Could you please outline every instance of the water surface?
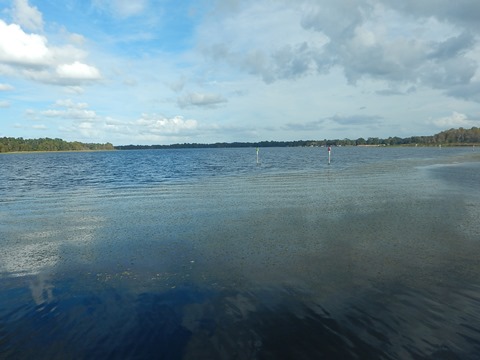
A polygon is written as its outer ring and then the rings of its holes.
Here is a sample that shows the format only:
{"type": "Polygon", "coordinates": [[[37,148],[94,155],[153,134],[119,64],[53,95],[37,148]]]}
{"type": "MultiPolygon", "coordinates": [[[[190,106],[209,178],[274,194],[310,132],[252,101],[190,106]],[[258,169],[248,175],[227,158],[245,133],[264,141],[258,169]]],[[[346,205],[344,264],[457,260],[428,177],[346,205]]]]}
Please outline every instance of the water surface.
{"type": "Polygon", "coordinates": [[[269,359],[356,358],[365,359],[446,358],[475,359],[480,350],[479,201],[480,155],[471,149],[405,148],[332,148],[332,163],[328,166],[326,148],[260,148],[260,164],[256,163],[255,149],[194,149],[69,153],[5,154],[0,157],[0,358],[20,359],[162,358],[167,359],[269,359]]]}

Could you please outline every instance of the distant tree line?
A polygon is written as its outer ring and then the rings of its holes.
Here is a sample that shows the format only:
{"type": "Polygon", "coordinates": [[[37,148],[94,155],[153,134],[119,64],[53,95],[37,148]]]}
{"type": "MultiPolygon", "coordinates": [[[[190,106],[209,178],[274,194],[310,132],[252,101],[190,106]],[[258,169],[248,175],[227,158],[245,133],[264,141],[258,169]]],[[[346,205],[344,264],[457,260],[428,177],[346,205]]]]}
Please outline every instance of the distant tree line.
{"type": "Polygon", "coordinates": [[[297,141],[275,141],[247,142],[233,142],[229,143],[225,142],[220,142],[207,144],[197,143],[183,143],[167,145],[127,145],[117,146],[114,148],[121,150],[152,149],[169,149],[192,148],[231,148],[254,147],[292,147],[311,146],[315,146],[319,141],[307,140],[309,141],[299,140],[297,141]]]}
{"type": "Polygon", "coordinates": [[[47,151],[74,151],[97,150],[114,150],[114,146],[109,143],[102,144],[90,143],[82,143],[77,141],[69,142],[57,138],[53,139],[49,138],[28,139],[8,137],[0,138],[0,153],[11,152],[47,151]]]}
{"type": "Polygon", "coordinates": [[[6,137],[0,138],[0,153],[11,152],[34,151],[74,151],[97,150],[168,149],[191,148],[230,148],[253,147],[304,147],[327,146],[360,146],[364,145],[379,146],[436,146],[440,145],[453,146],[459,146],[472,145],[480,143],[480,128],[474,127],[467,129],[461,128],[446,130],[432,136],[414,136],[405,138],[395,137],[391,137],[384,139],[374,137],[354,139],[312,140],[282,141],[240,142],[219,142],[210,144],[192,143],[188,143],[165,145],[132,145],[114,146],[110,143],[100,144],[96,143],[68,142],[57,138],[53,139],[49,138],[29,139],[6,137]]]}
{"type": "Polygon", "coordinates": [[[432,136],[414,136],[405,138],[395,137],[390,137],[386,139],[382,139],[377,137],[361,138],[353,140],[349,139],[319,140],[278,141],[244,142],[231,142],[233,143],[220,142],[208,144],[190,143],[175,144],[169,145],[130,145],[116,146],[115,149],[124,150],[149,149],[168,149],[191,148],[229,148],[252,147],[300,147],[331,146],[360,146],[364,145],[379,146],[413,146],[417,145],[426,146],[436,146],[440,145],[459,146],[471,145],[480,143],[480,128],[473,127],[469,129],[460,128],[447,130],[432,136]]]}

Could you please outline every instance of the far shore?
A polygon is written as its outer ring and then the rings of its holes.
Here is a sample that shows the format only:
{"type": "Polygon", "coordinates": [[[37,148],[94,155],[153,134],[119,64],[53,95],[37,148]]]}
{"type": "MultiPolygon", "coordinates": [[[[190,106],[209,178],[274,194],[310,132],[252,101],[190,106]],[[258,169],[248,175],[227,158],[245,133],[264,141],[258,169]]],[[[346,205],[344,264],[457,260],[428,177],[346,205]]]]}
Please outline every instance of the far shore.
{"type": "Polygon", "coordinates": [[[376,144],[343,145],[321,145],[299,146],[253,146],[248,147],[242,146],[237,147],[231,146],[225,146],[213,147],[208,144],[192,147],[187,144],[184,146],[166,145],[159,147],[155,145],[141,145],[117,146],[113,149],[97,149],[89,150],[91,149],[73,150],[37,150],[0,152],[0,154],[21,154],[44,153],[81,153],[85,152],[89,153],[94,152],[106,152],[132,150],[146,150],[199,149],[220,149],[243,148],[253,148],[257,147],[262,148],[273,148],[296,147],[311,147],[318,148],[331,146],[332,147],[350,147],[373,148],[432,148],[436,147],[441,148],[443,147],[448,148],[475,148],[477,144],[449,143],[451,144],[438,144],[434,145],[424,144],[408,144],[398,145],[376,144]]]}
{"type": "Polygon", "coordinates": [[[0,156],[2,154],[24,154],[43,153],[77,153],[86,152],[90,153],[95,152],[107,152],[118,151],[115,149],[109,150],[105,149],[93,150],[84,149],[82,150],[48,150],[30,151],[32,150],[26,151],[22,151],[4,152],[0,152],[0,156]]]}

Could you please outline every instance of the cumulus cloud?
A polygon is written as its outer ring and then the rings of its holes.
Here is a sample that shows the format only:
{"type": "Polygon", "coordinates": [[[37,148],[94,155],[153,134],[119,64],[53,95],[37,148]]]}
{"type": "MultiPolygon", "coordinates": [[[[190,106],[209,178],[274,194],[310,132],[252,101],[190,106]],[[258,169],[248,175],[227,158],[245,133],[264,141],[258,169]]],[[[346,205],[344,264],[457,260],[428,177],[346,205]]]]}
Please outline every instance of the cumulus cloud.
{"type": "Polygon", "coordinates": [[[271,83],[278,80],[285,79],[295,79],[305,75],[311,74],[317,70],[321,71],[319,65],[314,59],[321,53],[321,49],[313,47],[306,42],[302,42],[295,44],[286,44],[276,49],[269,53],[259,49],[248,52],[244,55],[237,53],[230,54],[231,62],[238,62],[239,66],[251,74],[260,75],[266,83],[271,83]]]}
{"type": "Polygon", "coordinates": [[[12,11],[12,17],[15,23],[19,24],[24,28],[28,30],[35,31],[42,31],[44,26],[43,17],[41,13],[35,6],[31,6],[27,0],[15,0],[14,5],[12,11]]]}
{"type": "Polygon", "coordinates": [[[221,104],[228,101],[222,96],[217,94],[205,93],[199,93],[193,92],[195,93],[188,93],[182,97],[178,98],[177,103],[180,108],[199,107],[203,107],[212,108],[216,107],[221,104]]]}
{"type": "Polygon", "coordinates": [[[4,21],[0,20],[0,61],[12,65],[31,67],[40,66],[46,66],[52,59],[49,51],[47,47],[47,39],[43,36],[36,34],[27,34],[16,24],[7,25],[4,21]]]}
{"type": "MultiPolygon", "coordinates": [[[[456,18],[436,10],[440,6],[431,2],[423,2],[419,9],[418,2],[406,1],[412,8],[393,5],[399,2],[384,1],[384,5],[372,7],[370,3],[361,1],[354,3],[346,0],[332,3],[326,8],[322,7],[304,16],[303,26],[326,34],[331,40],[325,48],[326,52],[333,63],[342,67],[349,82],[354,84],[360,79],[366,77],[391,82],[417,84],[447,91],[451,86],[470,83],[479,67],[479,60],[466,55],[476,46],[476,40],[469,27],[458,26],[465,24],[456,18]],[[413,13],[420,17],[423,13],[425,18],[422,23],[413,18],[404,15],[413,13]],[[325,16],[329,14],[333,17],[333,22],[326,27],[325,16]],[[339,16],[338,10],[346,17],[342,21],[339,16]],[[351,5],[347,10],[345,3],[351,5]],[[398,24],[402,24],[401,29],[398,24]]],[[[453,9],[453,4],[448,7],[453,9]]]]}
{"type": "Polygon", "coordinates": [[[57,100],[54,106],[55,108],[50,109],[40,112],[40,115],[51,118],[59,118],[73,120],[84,120],[92,121],[98,118],[96,112],[88,109],[88,103],[76,103],[69,99],[65,100],[57,100]]]}
{"type": "Polygon", "coordinates": [[[316,71],[323,71],[324,65],[320,60],[323,53],[323,47],[328,41],[326,36],[301,27],[301,10],[298,4],[294,6],[285,6],[283,1],[271,3],[255,2],[234,4],[235,11],[230,12],[227,16],[212,18],[210,22],[201,25],[198,32],[198,39],[203,55],[219,63],[226,63],[247,73],[260,77],[267,83],[272,83],[278,80],[287,79],[296,79],[316,71]]]}
{"type": "Polygon", "coordinates": [[[8,101],[3,100],[1,101],[0,102],[0,108],[6,108],[10,107],[10,102],[8,101]]]}
{"type": "Polygon", "coordinates": [[[41,114],[47,117],[55,117],[67,119],[91,119],[91,120],[96,118],[96,114],[94,111],[88,110],[69,109],[67,110],[57,110],[49,109],[51,110],[42,111],[41,114]]]}
{"type": "Polygon", "coordinates": [[[476,120],[469,118],[469,116],[465,114],[457,112],[453,112],[451,115],[433,120],[433,124],[441,128],[469,127],[478,126],[480,125],[480,119],[476,119],[476,120]]]}
{"type": "Polygon", "coordinates": [[[135,124],[141,126],[144,130],[152,133],[164,135],[167,134],[177,134],[186,132],[190,132],[196,129],[198,125],[197,121],[192,119],[184,120],[182,116],[176,116],[172,118],[167,118],[163,116],[157,115],[142,114],[142,117],[135,122],[135,124]]]}
{"type": "MultiPolygon", "coordinates": [[[[135,143],[139,144],[146,143],[155,143],[190,142],[193,137],[198,136],[199,132],[208,131],[200,127],[197,121],[193,119],[185,119],[181,116],[167,117],[156,114],[148,114],[144,113],[137,120],[122,120],[117,118],[97,116],[94,120],[88,119],[74,119],[70,122],[66,121],[61,127],[61,131],[75,135],[76,139],[80,135],[88,139],[95,138],[110,139],[114,136],[117,144],[135,143]]],[[[81,104],[74,103],[74,107],[83,107],[81,104]]],[[[68,104],[69,100],[64,102],[68,104]]],[[[54,110],[60,111],[57,109],[49,109],[54,110]]],[[[63,101],[57,103],[63,103],[63,101]]]]}
{"type": "Polygon", "coordinates": [[[93,66],[88,65],[80,62],[76,61],[71,64],[62,64],[57,66],[56,71],[57,75],[62,79],[69,79],[73,80],[86,81],[99,80],[101,77],[99,70],[93,66]]]}
{"type": "MultiPolygon", "coordinates": [[[[342,65],[349,80],[354,81],[363,76],[378,76],[395,80],[405,79],[413,82],[422,71],[427,71],[436,66],[444,67],[443,61],[448,61],[464,55],[466,51],[472,48],[475,44],[474,37],[469,31],[463,31],[456,35],[445,38],[440,35],[433,38],[429,37],[429,26],[440,34],[445,33],[455,34],[459,30],[455,28],[455,23],[426,22],[420,23],[396,12],[399,8],[388,1],[383,2],[388,6],[373,6],[368,2],[362,1],[354,2],[343,0],[326,5],[316,6],[315,10],[305,14],[303,20],[302,25],[310,29],[321,32],[329,37],[330,41],[326,48],[327,51],[336,64],[342,65]],[[397,26],[402,22],[402,28],[397,26]],[[430,60],[434,64],[427,64],[430,60]]],[[[431,3],[427,18],[435,14],[438,6],[431,3]]]]}
{"type": "MultiPolygon", "coordinates": [[[[95,67],[85,63],[86,52],[80,48],[68,43],[61,46],[54,46],[50,45],[46,36],[36,33],[27,33],[18,23],[8,24],[0,19],[0,73],[26,78],[34,81],[65,86],[77,86],[101,80],[101,72],[95,67]]],[[[25,1],[17,1],[18,8],[15,14],[27,14],[26,7],[29,4],[25,1]]],[[[80,42],[80,36],[76,36],[74,40],[69,39],[75,43],[80,42]]],[[[32,20],[40,17],[31,15],[32,20]]],[[[37,11],[36,8],[28,8],[37,11]]],[[[30,28],[36,28],[31,24],[30,28]]],[[[22,23],[26,22],[25,18],[22,23]]]]}
{"type": "Polygon", "coordinates": [[[356,28],[363,23],[365,14],[372,11],[371,5],[363,1],[339,0],[321,3],[310,1],[305,2],[301,25],[306,28],[321,32],[325,34],[331,39],[351,38],[356,28]]]}
{"type": "Polygon", "coordinates": [[[434,0],[419,1],[411,0],[405,1],[383,0],[373,2],[366,0],[343,0],[323,2],[311,0],[300,0],[293,6],[284,6],[290,2],[267,3],[236,2],[226,17],[212,19],[210,24],[201,26],[199,33],[200,48],[205,56],[259,77],[267,84],[286,79],[295,79],[308,75],[341,69],[350,84],[355,85],[362,79],[372,79],[409,86],[424,86],[441,90],[450,96],[449,89],[453,86],[464,86],[455,93],[464,97],[473,88],[465,85],[475,83],[475,77],[480,68],[480,59],[475,55],[479,50],[480,23],[478,17],[480,6],[470,0],[461,0],[459,4],[441,0],[440,5],[434,0]]]}
{"type": "MultiPolygon", "coordinates": [[[[65,124],[60,127],[59,126],[59,130],[65,133],[69,133],[73,135],[77,139],[81,141],[82,138],[90,141],[92,141],[88,139],[103,139],[97,141],[104,142],[105,136],[108,130],[105,126],[101,121],[94,121],[96,122],[88,121],[83,121],[79,119],[71,123],[65,122],[65,124]]],[[[109,131],[108,133],[110,136],[111,134],[109,131]]]]}

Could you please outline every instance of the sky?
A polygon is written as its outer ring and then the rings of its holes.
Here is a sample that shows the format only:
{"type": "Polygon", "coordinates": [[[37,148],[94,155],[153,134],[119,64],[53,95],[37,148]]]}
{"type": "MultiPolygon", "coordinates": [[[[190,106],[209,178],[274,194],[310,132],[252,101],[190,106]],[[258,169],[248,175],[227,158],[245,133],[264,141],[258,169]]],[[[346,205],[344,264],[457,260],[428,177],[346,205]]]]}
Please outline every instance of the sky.
{"type": "Polygon", "coordinates": [[[69,141],[112,143],[116,145],[311,140],[428,135],[452,128],[480,126],[480,1],[472,0],[181,0],[0,0],[0,137],[59,138],[69,141]]]}

